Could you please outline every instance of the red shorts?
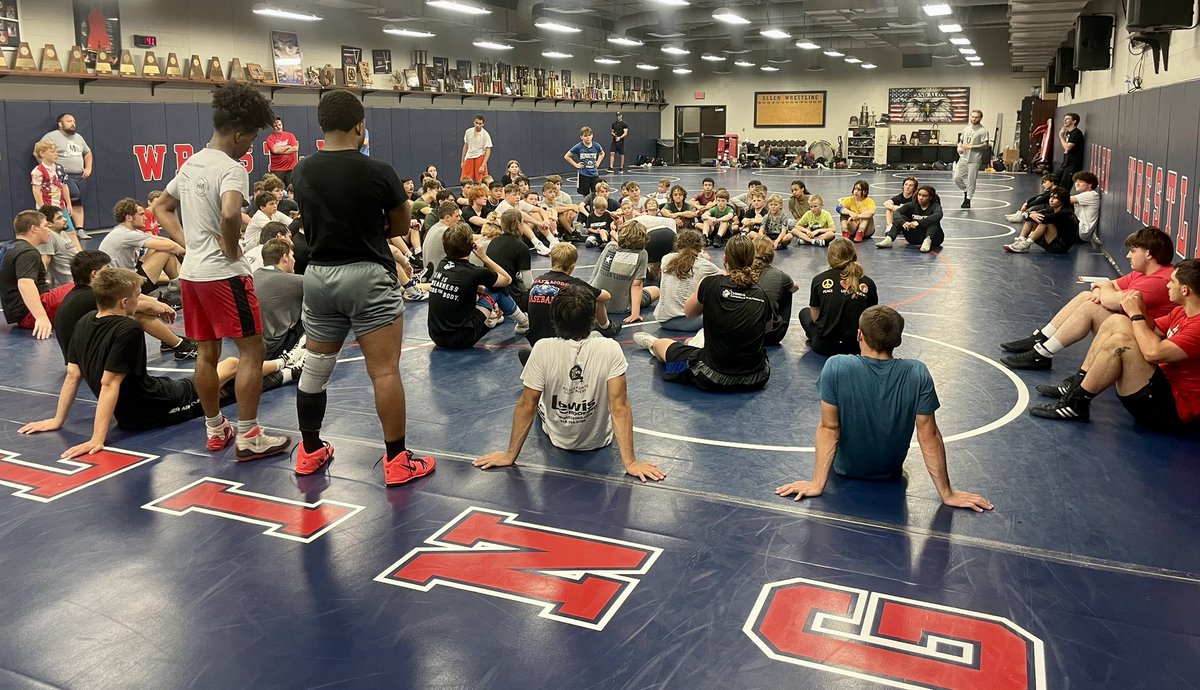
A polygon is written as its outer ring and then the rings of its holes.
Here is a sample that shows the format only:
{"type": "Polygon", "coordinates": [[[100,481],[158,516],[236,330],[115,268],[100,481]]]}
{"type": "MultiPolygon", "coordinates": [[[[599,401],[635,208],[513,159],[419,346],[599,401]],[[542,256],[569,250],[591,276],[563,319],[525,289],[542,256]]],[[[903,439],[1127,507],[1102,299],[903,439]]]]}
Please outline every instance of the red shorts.
{"type": "Polygon", "coordinates": [[[188,338],[199,341],[218,340],[224,338],[239,338],[262,333],[260,308],[250,275],[244,275],[212,281],[197,281],[179,280],[185,317],[184,322],[185,334],[188,338]]]}
{"type": "MultiPolygon", "coordinates": [[[[58,310],[67,293],[74,288],[74,283],[70,282],[52,289],[47,292],[40,294],[40,301],[50,322],[53,324],[58,310]]],[[[19,328],[30,330],[34,328],[36,319],[32,313],[28,313],[17,324],[19,328]]]]}
{"type": "Polygon", "coordinates": [[[461,169],[461,174],[460,178],[469,178],[477,182],[481,181],[483,176],[487,175],[488,173],[484,155],[477,158],[469,158],[463,161],[461,169]]]}

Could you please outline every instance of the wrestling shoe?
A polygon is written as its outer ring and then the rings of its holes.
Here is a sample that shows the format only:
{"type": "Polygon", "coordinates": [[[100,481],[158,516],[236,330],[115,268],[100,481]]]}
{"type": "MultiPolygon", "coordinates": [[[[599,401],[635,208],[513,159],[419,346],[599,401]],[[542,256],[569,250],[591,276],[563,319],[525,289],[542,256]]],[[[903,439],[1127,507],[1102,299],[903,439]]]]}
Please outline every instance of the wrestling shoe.
{"type": "Polygon", "coordinates": [[[589,235],[585,242],[585,246],[589,248],[594,248],[599,246],[599,242],[597,238],[593,235],[589,235]]]}
{"type": "Polygon", "coordinates": [[[224,449],[230,440],[234,438],[234,430],[227,418],[222,417],[222,421],[221,426],[214,428],[206,426],[207,438],[207,449],[211,452],[216,452],[224,449]]]}
{"type": "Polygon", "coordinates": [[[1071,399],[1065,398],[1056,402],[1035,406],[1029,412],[1034,416],[1055,420],[1088,422],[1090,418],[1090,403],[1079,399],[1071,399]]]}
{"type": "Polygon", "coordinates": [[[1019,370],[1050,370],[1052,367],[1052,358],[1041,355],[1035,350],[1031,349],[1027,351],[1001,358],[1001,362],[1010,369],[1019,370]]]}
{"type": "Polygon", "coordinates": [[[812,245],[819,247],[823,247],[826,246],[826,240],[820,238],[812,240],[812,245]]]}
{"type": "Polygon", "coordinates": [[[593,329],[602,336],[608,338],[614,338],[622,331],[622,322],[610,318],[608,325],[603,327],[597,326],[593,329]]]}
{"type": "Polygon", "coordinates": [[[543,244],[535,245],[535,250],[538,255],[543,256],[549,256],[550,252],[550,248],[543,244]]]}
{"type": "Polygon", "coordinates": [[[1000,348],[1008,352],[1020,353],[1032,351],[1035,345],[1044,342],[1048,339],[1038,330],[1028,337],[1022,339],[1001,343],[1000,348]]]}
{"type": "Polygon", "coordinates": [[[383,457],[383,466],[386,486],[391,487],[400,485],[424,476],[435,470],[437,461],[432,457],[415,457],[410,450],[405,450],[393,458],[383,457]]]}
{"type": "Polygon", "coordinates": [[[245,462],[275,455],[287,451],[291,443],[289,437],[269,435],[264,432],[260,426],[255,426],[250,432],[236,437],[236,462],[245,462]]]}
{"type": "Polygon", "coordinates": [[[311,453],[305,451],[301,442],[294,447],[296,458],[294,471],[298,475],[306,476],[316,473],[329,463],[334,458],[334,447],[327,442],[322,442],[322,446],[318,451],[311,453]]]}
{"type": "Polygon", "coordinates": [[[864,238],[864,233],[861,229],[854,234],[853,241],[856,243],[861,243],[864,238]]]}
{"type": "Polygon", "coordinates": [[[427,301],[429,298],[429,292],[415,284],[404,289],[402,295],[405,302],[418,302],[427,301]]]}
{"type": "Polygon", "coordinates": [[[1041,395],[1053,398],[1064,399],[1078,388],[1084,378],[1077,373],[1064,379],[1058,384],[1040,384],[1036,386],[1036,391],[1041,395]]]}
{"type": "Polygon", "coordinates": [[[160,346],[160,353],[165,354],[169,352],[173,353],[174,359],[178,361],[193,359],[197,358],[197,345],[196,341],[183,337],[175,347],[160,346]]]}
{"type": "Polygon", "coordinates": [[[1004,251],[1011,253],[1028,253],[1031,242],[1023,238],[1019,238],[1012,243],[1003,246],[1004,251]]]}
{"type": "Polygon", "coordinates": [[[971,201],[969,198],[965,198],[960,206],[960,208],[966,209],[970,209],[971,207],[971,201]]]}
{"type": "Polygon", "coordinates": [[[890,236],[885,238],[881,241],[875,244],[876,248],[883,249],[887,249],[892,247],[894,243],[894,239],[890,236]]]}
{"type": "Polygon", "coordinates": [[[636,332],[632,338],[635,344],[647,350],[651,350],[657,339],[654,335],[644,332],[636,332]]]}
{"type": "Polygon", "coordinates": [[[925,253],[929,253],[932,248],[932,241],[930,237],[925,238],[920,246],[920,252],[925,253]]]}

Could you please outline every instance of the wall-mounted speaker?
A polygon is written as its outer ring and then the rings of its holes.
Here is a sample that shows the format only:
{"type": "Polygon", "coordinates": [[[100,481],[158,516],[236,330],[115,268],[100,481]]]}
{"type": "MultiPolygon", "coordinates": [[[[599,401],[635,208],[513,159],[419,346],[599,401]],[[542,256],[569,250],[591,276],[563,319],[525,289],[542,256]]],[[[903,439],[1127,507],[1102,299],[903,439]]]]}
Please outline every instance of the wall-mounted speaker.
{"type": "Polygon", "coordinates": [[[1126,25],[1129,32],[1152,31],[1165,31],[1189,29],[1194,23],[1196,0],[1128,0],[1126,25]]]}
{"type": "Polygon", "coordinates": [[[1047,66],[1045,76],[1043,82],[1043,94],[1056,94],[1063,92],[1063,86],[1059,84],[1055,81],[1056,71],[1055,61],[1053,59],[1047,66]]]}
{"type": "Polygon", "coordinates": [[[1064,46],[1057,49],[1054,61],[1055,71],[1054,81],[1062,87],[1077,85],[1079,81],[1079,74],[1073,66],[1074,60],[1074,48],[1064,46]]]}
{"type": "Polygon", "coordinates": [[[1076,21],[1073,68],[1078,71],[1108,70],[1113,62],[1111,52],[1115,20],[1112,16],[1098,15],[1081,15],[1076,21]]]}

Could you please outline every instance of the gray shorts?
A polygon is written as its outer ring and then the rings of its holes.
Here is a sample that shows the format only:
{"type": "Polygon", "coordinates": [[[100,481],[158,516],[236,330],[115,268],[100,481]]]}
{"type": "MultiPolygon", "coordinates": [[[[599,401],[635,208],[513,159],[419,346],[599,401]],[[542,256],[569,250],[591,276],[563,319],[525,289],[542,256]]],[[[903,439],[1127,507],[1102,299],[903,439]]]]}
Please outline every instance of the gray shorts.
{"type": "Polygon", "coordinates": [[[352,329],[357,338],[389,325],[403,314],[405,307],[400,286],[396,278],[380,264],[369,262],[361,262],[345,265],[329,266],[309,264],[304,275],[304,294],[303,317],[304,331],[309,339],[321,342],[338,342],[344,340],[352,329]]]}

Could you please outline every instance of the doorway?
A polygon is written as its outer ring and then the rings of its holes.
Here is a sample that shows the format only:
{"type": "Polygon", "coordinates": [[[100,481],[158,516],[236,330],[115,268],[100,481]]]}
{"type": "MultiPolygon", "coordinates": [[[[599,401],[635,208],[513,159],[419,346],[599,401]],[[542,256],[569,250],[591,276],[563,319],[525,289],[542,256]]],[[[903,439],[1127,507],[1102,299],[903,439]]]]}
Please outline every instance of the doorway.
{"type": "Polygon", "coordinates": [[[676,151],[679,152],[678,161],[682,164],[699,164],[714,161],[717,155],[718,138],[726,133],[726,107],[722,105],[713,106],[675,106],[675,131],[676,151]]]}

